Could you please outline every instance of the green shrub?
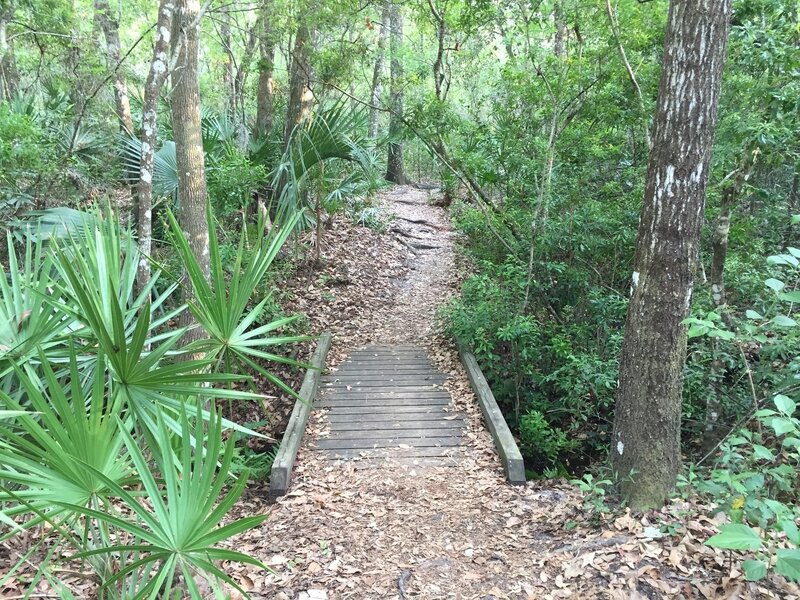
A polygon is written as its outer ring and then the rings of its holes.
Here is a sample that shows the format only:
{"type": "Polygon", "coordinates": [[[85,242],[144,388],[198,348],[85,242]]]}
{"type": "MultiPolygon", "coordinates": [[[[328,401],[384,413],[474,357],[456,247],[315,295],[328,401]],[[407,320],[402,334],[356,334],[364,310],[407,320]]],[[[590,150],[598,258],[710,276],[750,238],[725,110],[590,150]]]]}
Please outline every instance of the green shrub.
{"type": "Polygon", "coordinates": [[[247,212],[251,204],[255,192],[264,187],[269,178],[267,172],[263,165],[251,163],[247,156],[230,146],[221,156],[216,159],[207,171],[208,175],[208,192],[215,215],[222,219],[229,218],[239,212],[247,212]]]}
{"type": "Polygon", "coordinates": [[[551,426],[541,412],[532,410],[520,417],[518,425],[521,449],[526,456],[537,458],[546,464],[555,464],[562,453],[574,451],[578,444],[577,440],[571,440],[563,430],[551,426]]]}

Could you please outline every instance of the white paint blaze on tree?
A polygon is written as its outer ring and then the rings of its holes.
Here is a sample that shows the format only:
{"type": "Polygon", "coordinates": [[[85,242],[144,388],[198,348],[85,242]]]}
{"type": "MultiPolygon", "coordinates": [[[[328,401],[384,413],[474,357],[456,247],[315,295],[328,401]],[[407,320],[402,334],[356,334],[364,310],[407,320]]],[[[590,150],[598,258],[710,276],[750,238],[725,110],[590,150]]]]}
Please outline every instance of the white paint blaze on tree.
{"type": "Polygon", "coordinates": [[[140,259],[137,271],[137,289],[141,290],[149,283],[151,274],[149,260],[152,250],[152,217],[154,157],[157,140],[157,129],[156,120],[160,93],[168,72],[168,53],[170,46],[174,6],[170,0],[162,0],[159,6],[153,55],[144,90],[141,139],[141,152],[139,182],[137,188],[137,230],[140,259]]]}
{"type": "Polygon", "coordinates": [[[634,509],[660,506],[674,487],[681,461],[680,434],[682,388],[686,346],[686,329],[681,323],[688,316],[693,286],[693,270],[698,257],[699,237],[729,26],[732,0],[673,0],[670,6],[665,49],[643,207],[638,231],[631,300],[628,311],[622,352],[612,448],[612,462],[623,493],[634,509]]]}

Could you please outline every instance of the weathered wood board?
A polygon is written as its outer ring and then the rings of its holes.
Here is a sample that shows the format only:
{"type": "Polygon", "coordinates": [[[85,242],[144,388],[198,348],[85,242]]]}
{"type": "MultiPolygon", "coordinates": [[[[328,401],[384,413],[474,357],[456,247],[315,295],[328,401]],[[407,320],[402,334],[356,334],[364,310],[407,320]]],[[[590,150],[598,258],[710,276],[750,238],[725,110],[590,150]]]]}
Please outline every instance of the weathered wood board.
{"type": "Polygon", "coordinates": [[[402,463],[421,466],[454,464],[460,454],[465,423],[463,415],[449,411],[451,396],[443,386],[446,376],[435,369],[424,348],[411,346],[372,346],[352,352],[345,362],[323,378],[319,397],[314,407],[326,410],[328,436],[317,439],[311,447],[333,460],[379,461],[389,459],[402,463]]]}
{"type": "Polygon", "coordinates": [[[274,499],[283,495],[287,492],[295,459],[303,438],[307,421],[319,386],[321,375],[331,343],[331,333],[325,333],[321,336],[311,362],[311,368],[307,372],[299,392],[299,398],[296,402],[270,473],[270,498],[274,499]]]}
{"type": "Polygon", "coordinates": [[[521,453],[490,388],[474,356],[462,347],[460,351],[460,356],[484,417],[485,423],[492,437],[503,464],[507,479],[511,484],[524,485],[526,481],[524,463],[521,453]]]}

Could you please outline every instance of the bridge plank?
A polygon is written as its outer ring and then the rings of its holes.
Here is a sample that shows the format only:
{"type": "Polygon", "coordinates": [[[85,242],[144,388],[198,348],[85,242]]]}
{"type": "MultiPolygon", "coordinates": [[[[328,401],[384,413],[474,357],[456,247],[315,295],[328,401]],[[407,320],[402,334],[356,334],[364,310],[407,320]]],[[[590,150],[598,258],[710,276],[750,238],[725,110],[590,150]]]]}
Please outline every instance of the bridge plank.
{"type": "Polygon", "coordinates": [[[329,436],[317,440],[311,448],[325,454],[327,458],[344,460],[365,459],[365,454],[370,460],[399,459],[406,461],[424,461],[439,465],[452,464],[454,459],[449,456],[457,453],[461,445],[465,423],[464,414],[446,411],[451,402],[450,392],[441,385],[448,379],[432,363],[425,349],[413,346],[372,346],[355,351],[334,370],[322,378],[320,394],[314,407],[325,410],[329,436]]]}

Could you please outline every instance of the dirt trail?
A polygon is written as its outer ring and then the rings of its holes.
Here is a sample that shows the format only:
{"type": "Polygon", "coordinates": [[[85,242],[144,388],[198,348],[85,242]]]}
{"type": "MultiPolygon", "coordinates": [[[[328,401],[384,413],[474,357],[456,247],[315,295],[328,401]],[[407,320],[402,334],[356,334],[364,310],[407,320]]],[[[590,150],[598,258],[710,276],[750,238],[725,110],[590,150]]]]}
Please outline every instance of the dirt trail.
{"type": "MultiPolygon", "coordinates": [[[[250,533],[239,548],[260,556],[276,572],[272,575],[247,575],[253,598],[480,598],[487,597],[540,598],[541,572],[530,560],[531,544],[548,536],[540,522],[550,519],[557,528],[560,514],[566,519],[576,499],[567,497],[573,492],[534,485],[518,488],[508,487],[453,344],[436,333],[435,310],[456,292],[457,278],[454,263],[454,237],[445,210],[428,204],[429,192],[408,186],[394,188],[382,196],[382,205],[394,215],[389,231],[406,254],[406,276],[396,279],[394,297],[362,315],[360,333],[337,337],[329,366],[337,363],[352,349],[369,343],[425,345],[438,367],[449,376],[446,386],[454,397],[452,408],[467,414],[467,457],[449,467],[414,467],[409,465],[377,468],[355,462],[329,462],[304,447],[299,454],[290,494],[270,509],[271,517],[260,530],[250,533]]],[[[312,439],[324,428],[324,416],[314,414],[306,436],[312,439]]],[[[349,271],[350,279],[360,275],[349,271]]]]}
{"type": "MultiPolygon", "coordinates": [[[[318,321],[336,334],[328,366],[334,366],[353,348],[369,344],[420,344],[427,348],[438,367],[450,377],[446,385],[454,397],[452,408],[467,414],[466,457],[449,467],[411,467],[376,468],[354,462],[330,462],[305,447],[300,450],[289,495],[270,507],[256,491],[239,505],[244,514],[271,513],[263,526],[237,539],[236,548],[260,558],[275,571],[270,574],[251,567],[229,566],[229,570],[256,599],[444,599],[657,598],[668,597],[701,598],[728,597],[737,581],[722,579],[704,566],[719,567],[718,556],[689,533],[681,539],[654,539],[658,522],[625,514],[599,528],[590,524],[574,485],[540,481],[514,488],[507,483],[452,343],[436,333],[435,310],[456,291],[457,280],[454,265],[454,236],[444,210],[427,204],[429,193],[406,185],[385,192],[381,203],[396,216],[387,235],[360,238],[362,256],[347,255],[347,282],[363,291],[365,304],[353,320],[335,310],[319,315],[318,321]]],[[[324,417],[314,413],[305,442],[324,432],[324,417]]],[[[346,228],[331,235],[340,241],[356,235],[346,228]]],[[[710,524],[697,522],[701,537],[710,524]]]]}

